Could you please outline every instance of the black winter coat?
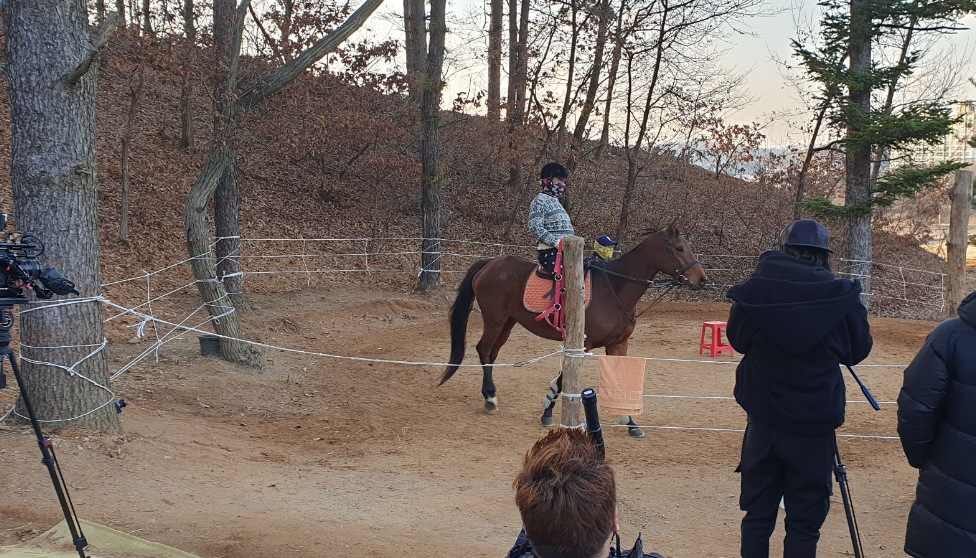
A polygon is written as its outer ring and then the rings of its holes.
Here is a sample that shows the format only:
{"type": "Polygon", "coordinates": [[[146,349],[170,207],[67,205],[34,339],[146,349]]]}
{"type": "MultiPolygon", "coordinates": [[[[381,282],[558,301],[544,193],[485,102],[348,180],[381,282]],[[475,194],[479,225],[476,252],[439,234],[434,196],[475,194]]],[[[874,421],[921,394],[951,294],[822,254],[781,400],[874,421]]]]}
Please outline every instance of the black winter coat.
{"type": "Polygon", "coordinates": [[[731,288],[727,296],[735,302],[731,309],[726,334],[734,349],[744,355],[737,369],[734,396],[752,420],[759,420],[796,435],[830,434],[845,421],[846,390],[840,364],[855,365],[868,356],[873,345],[865,308],[859,301],[860,285],[857,281],[839,280],[829,271],[806,260],[795,258],[777,250],[762,254],[753,276],[742,284],[731,288]]]}
{"type": "Polygon", "coordinates": [[[976,557],[976,328],[976,291],[964,300],[959,309],[959,318],[945,321],[934,329],[904,374],[904,383],[898,399],[898,433],[910,465],[920,470],[915,502],[909,514],[905,547],[906,553],[917,558],[951,558],[976,557]]]}

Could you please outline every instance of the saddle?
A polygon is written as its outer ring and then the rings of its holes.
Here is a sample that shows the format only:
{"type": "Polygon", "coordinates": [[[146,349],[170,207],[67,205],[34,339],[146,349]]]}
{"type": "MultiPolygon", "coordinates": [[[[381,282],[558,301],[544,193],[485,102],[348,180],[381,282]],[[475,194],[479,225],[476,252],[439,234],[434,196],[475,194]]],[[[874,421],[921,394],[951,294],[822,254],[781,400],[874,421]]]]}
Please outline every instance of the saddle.
{"type": "MultiPolygon", "coordinates": [[[[523,295],[523,304],[526,310],[535,313],[542,313],[549,309],[552,305],[556,289],[554,277],[539,265],[529,276],[523,295]]],[[[585,286],[584,304],[587,309],[589,305],[591,294],[591,274],[587,274],[585,278],[585,286]]]]}

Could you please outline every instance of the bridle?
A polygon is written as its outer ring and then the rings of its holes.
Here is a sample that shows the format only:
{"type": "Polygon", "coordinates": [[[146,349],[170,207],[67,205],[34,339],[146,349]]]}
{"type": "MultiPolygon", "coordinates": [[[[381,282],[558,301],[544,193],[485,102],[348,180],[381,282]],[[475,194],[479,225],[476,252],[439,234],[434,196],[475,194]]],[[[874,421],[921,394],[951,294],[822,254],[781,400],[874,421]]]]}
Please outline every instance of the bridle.
{"type": "Polygon", "coordinates": [[[664,279],[658,280],[637,278],[609,270],[605,268],[601,268],[605,273],[626,279],[634,282],[646,284],[650,286],[673,287],[681,286],[684,282],[689,280],[683,274],[700,263],[697,258],[682,269],[680,263],[669,241],[676,238],[681,234],[677,232],[671,235],[666,236],[664,241],[674,269],[674,277],[670,279],[664,279]]]}
{"type": "Polygon", "coordinates": [[[660,303],[664,296],[688,280],[684,275],[689,269],[700,263],[697,258],[682,269],[670,241],[678,237],[680,233],[676,232],[673,234],[665,237],[665,244],[674,267],[675,277],[663,280],[643,279],[629,276],[609,270],[604,267],[599,267],[604,273],[647,285],[665,289],[659,296],[640,312],[631,316],[621,303],[608,276],[607,282],[619,308],[628,317],[628,321],[621,332],[621,336],[628,325],[638,319],[641,315],[660,303]]]}

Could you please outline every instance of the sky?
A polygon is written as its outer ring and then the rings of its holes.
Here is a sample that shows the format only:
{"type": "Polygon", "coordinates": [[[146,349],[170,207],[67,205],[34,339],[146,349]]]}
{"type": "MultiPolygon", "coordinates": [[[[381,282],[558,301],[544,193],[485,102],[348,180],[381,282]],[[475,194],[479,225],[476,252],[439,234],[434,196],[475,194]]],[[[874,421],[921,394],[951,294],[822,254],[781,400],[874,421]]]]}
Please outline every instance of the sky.
{"type": "MultiPolygon", "coordinates": [[[[802,105],[795,97],[795,91],[783,74],[782,65],[775,60],[789,60],[792,53],[790,42],[796,35],[797,21],[810,21],[817,13],[816,0],[768,0],[762,15],[751,18],[741,23],[740,32],[734,32],[724,44],[725,51],[720,58],[730,73],[748,72],[745,85],[752,102],[736,113],[725,115],[726,120],[735,123],[763,122],[769,148],[802,143],[803,134],[798,128],[808,120],[802,105]]],[[[458,91],[476,91],[487,87],[487,68],[469,63],[466,67],[449,68],[445,107],[458,91]]],[[[488,0],[448,0],[449,26],[476,26],[480,23],[487,29],[488,0]]],[[[375,38],[400,35],[398,17],[402,10],[402,2],[387,0],[369,24],[375,38]]],[[[970,16],[961,23],[970,29],[945,37],[940,48],[955,48],[957,53],[973,52],[976,47],[976,17],[970,16]]],[[[487,47],[475,41],[458,44],[458,37],[452,42],[449,34],[448,47],[456,52],[471,51],[487,47]]],[[[962,61],[962,75],[976,78],[976,55],[962,61]]],[[[976,99],[976,87],[967,84],[958,92],[961,98],[976,99]]],[[[503,67],[503,95],[506,80],[503,67]]]]}

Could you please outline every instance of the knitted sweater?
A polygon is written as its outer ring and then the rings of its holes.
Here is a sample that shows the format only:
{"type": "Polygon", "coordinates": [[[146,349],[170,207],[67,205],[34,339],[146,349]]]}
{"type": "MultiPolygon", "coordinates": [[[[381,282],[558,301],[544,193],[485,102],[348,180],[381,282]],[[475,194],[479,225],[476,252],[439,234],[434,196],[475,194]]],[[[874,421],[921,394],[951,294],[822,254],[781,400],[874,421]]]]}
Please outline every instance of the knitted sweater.
{"type": "Polygon", "coordinates": [[[553,248],[557,247],[562,237],[575,234],[568,214],[556,198],[541,192],[533,201],[530,207],[529,220],[529,229],[539,240],[539,249],[553,248]]]}

